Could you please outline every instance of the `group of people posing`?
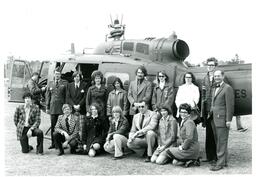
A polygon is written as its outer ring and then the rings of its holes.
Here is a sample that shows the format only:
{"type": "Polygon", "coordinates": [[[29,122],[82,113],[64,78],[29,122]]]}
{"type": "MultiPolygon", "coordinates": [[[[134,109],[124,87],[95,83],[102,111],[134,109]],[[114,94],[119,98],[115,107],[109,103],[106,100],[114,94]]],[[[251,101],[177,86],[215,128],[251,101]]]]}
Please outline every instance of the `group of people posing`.
{"type": "MultiPolygon", "coordinates": [[[[56,69],[54,75],[54,81],[50,82],[46,88],[39,88],[37,84],[38,77],[38,73],[34,73],[31,79],[28,83],[29,92],[26,92],[23,97],[25,101],[24,105],[17,107],[14,117],[14,121],[17,128],[17,137],[20,141],[21,147],[23,153],[27,153],[34,148],[28,144],[28,139],[32,136],[37,136],[37,142],[36,153],[43,156],[43,132],[39,129],[40,121],[40,111],[37,98],[44,92],[46,96],[46,108],[51,117],[51,144],[48,149],[59,149],[58,156],[63,155],[65,147],[69,147],[71,154],[87,154],[92,158],[104,150],[112,154],[114,160],[123,159],[127,153],[134,152],[140,156],[145,157],[145,162],[150,162],[160,164],[164,164],[171,162],[176,165],[183,165],[188,168],[191,165],[200,165],[199,157],[200,145],[199,147],[197,128],[195,122],[191,117],[192,112],[196,109],[200,99],[199,87],[195,83],[195,78],[192,72],[188,72],[184,74],[183,83],[176,91],[173,85],[169,83],[168,77],[165,71],[159,71],[156,76],[156,82],[155,86],[146,78],[147,74],[147,69],[143,66],[139,66],[136,71],[136,76],[135,80],[130,82],[128,92],[124,90],[122,81],[117,76],[112,83],[114,88],[109,94],[104,82],[103,74],[99,71],[92,72],[92,86],[88,87],[82,80],[82,75],[78,72],[73,73],[74,82],[68,83],[62,79],[60,70],[56,69]]],[[[212,165],[211,170],[216,171],[221,169],[227,165],[227,147],[230,124],[234,110],[234,96],[233,89],[224,80],[224,71],[209,69],[213,63],[216,67],[216,61],[210,58],[207,62],[209,71],[205,77],[202,84],[206,91],[205,98],[201,98],[204,103],[205,110],[204,114],[206,122],[206,159],[203,161],[209,161],[212,165]]]]}

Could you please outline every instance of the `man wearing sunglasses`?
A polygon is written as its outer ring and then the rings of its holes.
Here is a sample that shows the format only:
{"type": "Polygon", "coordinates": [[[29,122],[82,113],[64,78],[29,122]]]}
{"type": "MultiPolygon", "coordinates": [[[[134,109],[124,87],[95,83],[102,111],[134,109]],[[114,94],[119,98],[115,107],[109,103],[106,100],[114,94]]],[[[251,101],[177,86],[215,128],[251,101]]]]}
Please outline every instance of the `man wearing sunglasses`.
{"type": "Polygon", "coordinates": [[[147,157],[144,162],[150,162],[150,159],[154,151],[156,140],[157,134],[156,136],[155,130],[158,124],[158,121],[156,112],[155,112],[148,110],[148,106],[146,102],[142,101],[143,102],[139,102],[137,106],[138,106],[139,112],[138,114],[134,115],[131,131],[130,130],[127,146],[134,151],[139,155],[142,156],[144,153],[146,149],[147,151],[147,157]]]}

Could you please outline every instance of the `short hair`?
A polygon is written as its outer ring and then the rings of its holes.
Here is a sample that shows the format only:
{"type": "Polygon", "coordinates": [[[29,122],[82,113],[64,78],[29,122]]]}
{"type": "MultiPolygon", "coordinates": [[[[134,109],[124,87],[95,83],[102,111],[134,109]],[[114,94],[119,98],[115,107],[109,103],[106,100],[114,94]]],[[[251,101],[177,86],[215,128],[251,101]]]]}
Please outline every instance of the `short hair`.
{"type": "Polygon", "coordinates": [[[191,72],[186,72],[183,77],[183,83],[184,85],[185,81],[186,74],[190,74],[192,78],[192,83],[195,84],[196,80],[196,79],[193,73],[191,72]]]}
{"type": "Polygon", "coordinates": [[[144,76],[147,76],[147,71],[145,67],[145,66],[142,65],[140,66],[136,69],[135,74],[137,75],[138,70],[140,69],[144,74],[144,76]]]}
{"type": "Polygon", "coordinates": [[[219,65],[218,64],[218,60],[216,58],[212,57],[210,58],[208,58],[206,62],[206,63],[210,62],[214,62],[215,66],[219,65]]]}
{"type": "Polygon", "coordinates": [[[114,106],[112,109],[112,113],[116,112],[120,113],[120,117],[121,117],[125,116],[123,114],[123,112],[120,106],[116,105],[118,106],[114,106]]]}
{"type": "Polygon", "coordinates": [[[82,79],[82,73],[77,71],[75,71],[72,75],[73,80],[78,74],[81,82],[82,79]]]}
{"type": "Polygon", "coordinates": [[[166,77],[165,80],[167,83],[169,80],[169,79],[168,75],[167,75],[165,70],[163,70],[158,72],[157,73],[157,77],[156,75],[157,79],[157,82],[159,82],[159,77],[158,77],[160,73],[164,75],[166,77]]]}
{"type": "Polygon", "coordinates": [[[101,78],[101,83],[103,83],[103,78],[104,80],[102,72],[98,70],[94,70],[96,71],[93,71],[91,75],[92,82],[93,86],[95,83],[95,79],[97,76],[101,78]]]}
{"type": "Polygon", "coordinates": [[[137,103],[143,103],[144,102],[146,106],[150,107],[149,106],[149,102],[143,99],[144,100],[142,100],[137,103]]]}
{"type": "Polygon", "coordinates": [[[62,109],[63,112],[65,110],[63,109],[69,108],[72,112],[72,106],[69,104],[63,104],[62,109]]]}
{"type": "Polygon", "coordinates": [[[169,106],[165,105],[164,104],[161,108],[160,106],[160,112],[161,110],[161,109],[165,109],[168,113],[168,115],[172,114],[173,113],[169,106]]]}
{"type": "Polygon", "coordinates": [[[215,69],[214,73],[218,71],[220,71],[222,76],[224,76],[224,71],[222,70],[218,70],[220,69],[216,70],[215,69]]]}
{"type": "Polygon", "coordinates": [[[124,89],[123,86],[123,84],[120,78],[118,77],[116,77],[113,82],[112,84],[115,89],[115,82],[119,82],[121,88],[124,89]]]}
{"type": "Polygon", "coordinates": [[[189,114],[190,114],[192,109],[190,105],[188,103],[184,103],[180,105],[179,108],[179,113],[181,109],[183,109],[187,111],[188,113],[189,114]]]}
{"type": "Polygon", "coordinates": [[[31,98],[32,100],[33,97],[31,93],[29,92],[25,92],[22,97],[23,99],[27,98],[31,98]]]}
{"type": "Polygon", "coordinates": [[[59,66],[55,68],[54,72],[58,72],[61,73],[61,70],[59,66]]]}

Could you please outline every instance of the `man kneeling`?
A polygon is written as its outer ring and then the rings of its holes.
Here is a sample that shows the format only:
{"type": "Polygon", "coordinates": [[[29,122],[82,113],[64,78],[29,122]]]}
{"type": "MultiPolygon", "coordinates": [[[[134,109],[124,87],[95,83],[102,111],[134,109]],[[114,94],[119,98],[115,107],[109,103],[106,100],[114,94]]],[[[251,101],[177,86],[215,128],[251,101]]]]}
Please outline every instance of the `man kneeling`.
{"type": "Polygon", "coordinates": [[[148,110],[148,106],[145,101],[141,101],[143,102],[138,103],[139,113],[135,115],[134,114],[131,130],[129,134],[129,138],[127,144],[128,148],[129,148],[134,151],[141,156],[143,155],[146,149],[147,149],[147,157],[145,161],[145,162],[149,162],[154,150],[157,134],[156,136],[155,130],[158,124],[157,114],[155,112],[148,110]]]}
{"type": "Polygon", "coordinates": [[[71,114],[72,110],[72,109],[71,105],[67,104],[64,104],[62,108],[64,114],[59,116],[58,119],[57,123],[55,127],[55,131],[53,134],[55,145],[59,150],[58,156],[63,155],[64,153],[63,145],[64,147],[68,145],[70,146],[70,153],[73,154],[76,152],[76,149],[78,145],[79,131],[79,117],[73,114],[71,114]]]}

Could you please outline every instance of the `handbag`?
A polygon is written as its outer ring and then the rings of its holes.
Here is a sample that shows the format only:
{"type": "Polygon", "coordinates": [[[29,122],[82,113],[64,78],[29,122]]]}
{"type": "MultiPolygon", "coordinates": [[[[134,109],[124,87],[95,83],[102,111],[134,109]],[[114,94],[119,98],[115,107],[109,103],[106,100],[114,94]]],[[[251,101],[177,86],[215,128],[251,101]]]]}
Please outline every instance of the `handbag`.
{"type": "Polygon", "coordinates": [[[202,122],[200,114],[200,111],[196,103],[194,104],[196,105],[195,108],[192,109],[190,114],[191,118],[191,120],[192,120],[196,123],[194,124],[198,124],[202,122]]]}

